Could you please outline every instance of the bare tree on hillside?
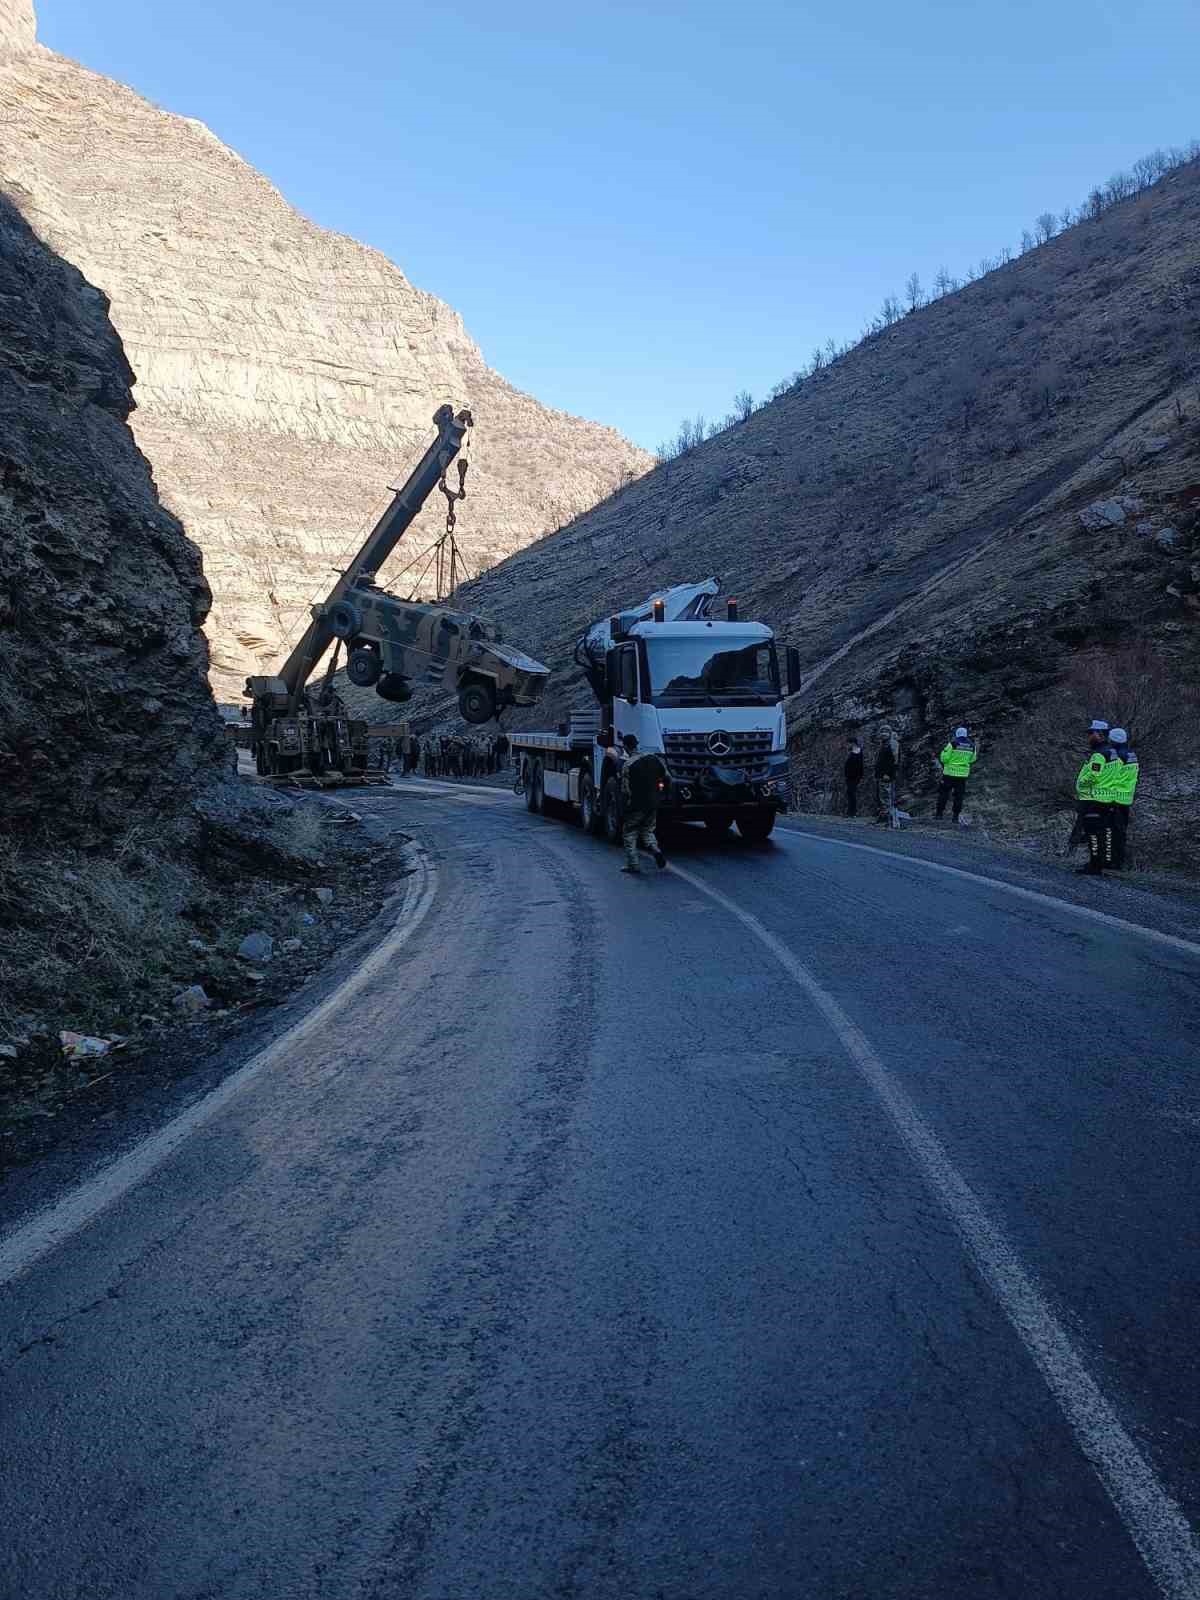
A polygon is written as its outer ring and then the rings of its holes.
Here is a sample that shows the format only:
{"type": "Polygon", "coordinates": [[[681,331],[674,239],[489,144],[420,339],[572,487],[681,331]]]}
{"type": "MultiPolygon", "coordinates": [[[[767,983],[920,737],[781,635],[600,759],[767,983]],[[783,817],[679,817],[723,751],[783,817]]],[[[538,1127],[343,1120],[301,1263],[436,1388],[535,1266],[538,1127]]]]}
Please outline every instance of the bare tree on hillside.
{"type": "Polygon", "coordinates": [[[1039,243],[1047,243],[1053,238],[1057,230],[1057,220],[1053,213],[1045,211],[1036,218],[1035,225],[1037,239],[1039,243]]]}
{"type": "Polygon", "coordinates": [[[920,308],[925,302],[925,295],[918,272],[914,271],[905,282],[905,299],[910,313],[920,308]]]}
{"type": "Polygon", "coordinates": [[[934,278],[934,287],[938,298],[943,297],[957,288],[957,282],[943,265],[934,278]]]}
{"type": "Polygon", "coordinates": [[[979,363],[964,357],[956,362],[948,372],[944,391],[951,409],[958,414],[964,433],[970,431],[977,418],[980,398],[979,383],[979,363]]]}
{"type": "Polygon", "coordinates": [[[743,389],[736,394],[734,400],[734,411],[738,420],[745,421],[752,413],[754,409],[754,403],[752,394],[748,389],[743,389]]]}
{"type": "Polygon", "coordinates": [[[893,294],[885,297],[881,308],[880,317],[884,327],[890,327],[900,320],[903,313],[898,298],[893,294]]]}

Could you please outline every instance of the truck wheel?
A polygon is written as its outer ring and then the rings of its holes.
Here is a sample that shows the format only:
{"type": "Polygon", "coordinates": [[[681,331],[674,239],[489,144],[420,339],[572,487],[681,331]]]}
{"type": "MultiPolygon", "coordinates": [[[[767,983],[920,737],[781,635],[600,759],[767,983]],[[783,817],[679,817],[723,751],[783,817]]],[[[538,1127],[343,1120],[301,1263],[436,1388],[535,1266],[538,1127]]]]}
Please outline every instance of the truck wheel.
{"type": "Polygon", "coordinates": [[[776,815],[775,810],[752,810],[739,815],[737,819],[738,831],[742,838],[751,844],[764,843],[770,836],[775,825],[776,815]]]}
{"type": "Polygon", "coordinates": [[[368,646],[360,646],[350,652],[346,666],[347,675],[351,683],[360,688],[371,688],[378,682],[382,672],[382,665],[378,651],[368,646]]]}
{"type": "Polygon", "coordinates": [[[259,776],[266,776],[269,772],[266,746],[260,742],[255,744],[254,749],[256,771],[259,776]]]}
{"type": "Polygon", "coordinates": [[[719,813],[705,816],[703,820],[707,832],[714,837],[724,836],[729,830],[734,820],[732,813],[719,813]]]}
{"type": "Polygon", "coordinates": [[[603,833],[610,843],[619,844],[622,839],[622,828],[619,779],[614,775],[606,780],[603,793],[603,833]]]}
{"type": "Polygon", "coordinates": [[[494,688],[489,681],[474,678],[469,680],[460,688],[458,700],[460,712],[466,722],[478,725],[490,721],[496,713],[496,700],[494,688]]]}
{"type": "Polygon", "coordinates": [[[527,809],[532,813],[541,815],[544,811],[544,779],[541,761],[534,761],[531,771],[526,779],[526,799],[527,809]]]}
{"type": "Polygon", "coordinates": [[[603,831],[603,817],[598,806],[595,786],[591,778],[585,775],[581,780],[580,787],[579,814],[580,825],[587,834],[595,836],[603,831]]]}

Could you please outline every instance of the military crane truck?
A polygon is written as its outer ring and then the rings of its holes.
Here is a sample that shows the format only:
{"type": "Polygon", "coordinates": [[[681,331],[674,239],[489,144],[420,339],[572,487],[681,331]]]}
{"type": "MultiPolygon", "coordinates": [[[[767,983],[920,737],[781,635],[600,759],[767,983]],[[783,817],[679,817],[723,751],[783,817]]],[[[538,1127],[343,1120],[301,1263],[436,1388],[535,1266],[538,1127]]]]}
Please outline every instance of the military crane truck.
{"type": "Polygon", "coordinates": [[[448,532],[454,527],[454,501],[465,497],[465,459],[459,462],[459,490],[447,489],[446,476],[472,423],[471,413],[443,405],[432,418],[438,434],[324,601],[313,607],[311,622],[277,675],[248,677],[245,694],[252,701],[251,744],[258,774],[290,780],[339,772],[345,781],[362,781],[368,768],[368,723],[353,719],[332,686],[341,648],[347,650],[346,671],[351,682],[392,702],[408,701],[417,683],[434,685],[456,694],[461,715],[470,723],[485,723],[509,706],[536,704],[549,677],[546,666],[504,643],[497,626],[451,605],[404,599],[377,586],[376,575],[438,485],[448,498],[448,532]],[[311,687],[309,680],[331,645],[334,651],[320,681],[311,687]]]}
{"type": "MultiPolygon", "coordinates": [[[[761,623],[739,620],[737,602],[731,598],[714,614],[720,581],[712,577],[701,583],[679,586],[593,625],[576,646],[575,660],[583,669],[598,705],[575,713],[555,733],[513,733],[511,743],[518,766],[518,787],[532,813],[560,812],[573,816],[588,832],[619,841],[622,826],[620,764],[613,752],[627,732],[636,735],[640,750],[660,753],[671,776],[659,819],[701,822],[716,836],[733,826],[749,841],[765,842],[790,798],[783,687],[773,631],[761,623]]],[[[800,688],[799,653],[786,651],[788,694],[800,688]]]]}

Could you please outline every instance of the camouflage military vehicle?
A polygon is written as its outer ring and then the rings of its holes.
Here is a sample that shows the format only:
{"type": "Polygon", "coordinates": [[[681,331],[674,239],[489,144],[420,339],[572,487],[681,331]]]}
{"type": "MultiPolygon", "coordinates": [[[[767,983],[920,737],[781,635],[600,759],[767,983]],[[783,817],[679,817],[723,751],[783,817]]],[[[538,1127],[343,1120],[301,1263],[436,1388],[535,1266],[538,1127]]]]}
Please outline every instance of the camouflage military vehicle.
{"type": "Polygon", "coordinates": [[[484,723],[510,706],[536,704],[549,676],[547,667],[502,642],[497,627],[452,605],[405,600],[378,587],[375,576],[421,508],[458,453],[472,420],[469,412],[454,413],[447,404],[433,416],[438,435],[322,605],[314,606],[310,625],[277,675],[248,677],[245,693],[252,699],[251,742],[258,772],[265,776],[338,773],[360,781],[368,765],[367,722],[353,719],[331,685],[340,650],[347,649],[347,675],[359,687],[373,687],[386,701],[407,701],[417,684],[432,684],[457,694],[461,715],[470,723],[484,723]],[[332,645],[335,651],[319,684],[310,687],[309,678],[332,645]]]}

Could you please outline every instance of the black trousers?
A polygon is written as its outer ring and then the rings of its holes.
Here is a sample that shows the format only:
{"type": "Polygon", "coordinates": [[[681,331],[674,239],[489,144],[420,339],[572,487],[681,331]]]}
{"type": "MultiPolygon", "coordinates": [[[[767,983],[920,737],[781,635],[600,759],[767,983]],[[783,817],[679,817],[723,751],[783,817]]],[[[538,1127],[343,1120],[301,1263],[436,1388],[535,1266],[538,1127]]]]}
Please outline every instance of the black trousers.
{"type": "Polygon", "coordinates": [[[857,801],[858,781],[846,781],[846,814],[851,817],[857,816],[857,801]]]}
{"type": "Polygon", "coordinates": [[[1115,857],[1116,846],[1114,820],[1112,814],[1116,807],[1091,803],[1084,815],[1084,829],[1087,840],[1089,854],[1088,871],[1100,873],[1116,864],[1115,857]]]}
{"type": "Polygon", "coordinates": [[[1132,807],[1115,803],[1110,809],[1110,818],[1113,840],[1112,865],[1118,868],[1123,867],[1125,863],[1128,831],[1132,807]]]}
{"type": "Polygon", "coordinates": [[[952,809],[954,818],[958,819],[961,813],[965,794],[966,778],[943,775],[938,791],[936,816],[940,819],[944,814],[947,798],[953,793],[952,809]]]}

